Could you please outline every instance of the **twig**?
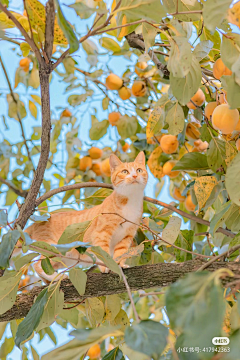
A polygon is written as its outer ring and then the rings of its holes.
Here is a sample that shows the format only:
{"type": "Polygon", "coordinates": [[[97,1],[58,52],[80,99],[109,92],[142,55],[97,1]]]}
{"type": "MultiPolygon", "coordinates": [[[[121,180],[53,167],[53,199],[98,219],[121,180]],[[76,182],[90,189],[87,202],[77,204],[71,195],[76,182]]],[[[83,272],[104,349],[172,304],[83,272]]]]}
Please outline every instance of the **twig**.
{"type": "MultiPolygon", "coordinates": [[[[113,189],[113,186],[111,184],[107,184],[94,182],[88,182],[86,183],[78,183],[70,185],[66,185],[62,187],[55,189],[51,190],[43,195],[37,199],[35,203],[35,207],[39,206],[40,204],[49,198],[56,194],[70,190],[77,189],[92,187],[113,189]]],[[[206,220],[200,218],[194,215],[192,215],[174,207],[173,205],[167,204],[158,200],[148,197],[144,196],[144,200],[154,204],[159,205],[172,211],[179,214],[180,215],[196,222],[205,225],[210,226],[210,222],[206,220]]],[[[219,227],[216,232],[218,232],[223,233],[223,234],[233,238],[236,234],[228,230],[224,229],[221,227],[219,227]]]]}
{"type": "Polygon", "coordinates": [[[202,14],[202,10],[194,10],[190,11],[186,11],[171,13],[168,14],[172,16],[178,15],[187,14],[202,14]]]}
{"type": "Polygon", "coordinates": [[[223,257],[229,257],[229,255],[239,249],[240,249],[240,244],[233,246],[232,248],[213,258],[206,263],[201,266],[197,271],[202,271],[210,265],[219,259],[223,257]]]}
{"type": "Polygon", "coordinates": [[[29,25],[31,36],[32,40],[34,41],[33,31],[32,28],[30,20],[28,11],[26,5],[26,0],[23,0],[24,6],[24,10],[26,11],[29,25]]]}
{"type": "Polygon", "coordinates": [[[161,295],[166,293],[164,292],[149,292],[147,293],[142,293],[138,296],[140,297],[144,297],[152,295],[152,296],[157,295],[161,295]]]}
{"type": "Polygon", "coordinates": [[[120,265],[119,266],[120,270],[123,280],[124,283],[130,300],[137,323],[141,322],[140,321],[140,319],[136,310],[136,309],[132,296],[131,291],[129,286],[125,275],[120,265]]]}
{"type": "Polygon", "coordinates": [[[68,310],[72,309],[76,307],[82,303],[87,299],[85,297],[83,300],[79,302],[75,305],[71,307],[67,308],[63,308],[63,310],[68,310]]]}
{"type": "Polygon", "coordinates": [[[20,190],[14,187],[10,182],[6,180],[1,177],[0,178],[0,182],[8,186],[9,188],[10,189],[16,194],[19,196],[26,198],[28,192],[25,190],[20,189],[22,190],[20,190]]]}
{"type": "MultiPolygon", "coordinates": [[[[25,135],[23,126],[21,117],[19,112],[17,108],[17,116],[20,126],[23,139],[24,144],[27,152],[28,158],[32,165],[33,169],[33,171],[35,171],[33,163],[31,157],[29,149],[27,143],[25,135]]],[[[9,90],[11,94],[13,100],[16,105],[16,109],[18,106],[18,100],[17,100],[13,91],[5,66],[0,55],[0,62],[2,66],[6,79],[6,80],[8,84],[9,90]]]]}
{"type": "Polygon", "coordinates": [[[106,29],[105,30],[96,32],[95,35],[99,35],[103,33],[111,31],[122,28],[130,26],[139,24],[143,23],[147,23],[152,26],[158,29],[159,28],[152,23],[144,19],[142,19],[137,21],[136,21],[128,23],[129,24],[120,25],[112,28],[106,29]]]}

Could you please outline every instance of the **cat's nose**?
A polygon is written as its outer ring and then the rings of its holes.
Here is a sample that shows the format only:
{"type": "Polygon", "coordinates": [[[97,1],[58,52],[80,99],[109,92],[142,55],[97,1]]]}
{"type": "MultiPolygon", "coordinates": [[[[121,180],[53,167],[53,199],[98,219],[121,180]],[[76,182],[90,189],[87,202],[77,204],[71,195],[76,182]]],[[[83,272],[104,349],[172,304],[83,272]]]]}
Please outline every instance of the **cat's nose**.
{"type": "Polygon", "coordinates": [[[137,178],[137,174],[132,175],[133,178],[136,179],[137,178]]]}

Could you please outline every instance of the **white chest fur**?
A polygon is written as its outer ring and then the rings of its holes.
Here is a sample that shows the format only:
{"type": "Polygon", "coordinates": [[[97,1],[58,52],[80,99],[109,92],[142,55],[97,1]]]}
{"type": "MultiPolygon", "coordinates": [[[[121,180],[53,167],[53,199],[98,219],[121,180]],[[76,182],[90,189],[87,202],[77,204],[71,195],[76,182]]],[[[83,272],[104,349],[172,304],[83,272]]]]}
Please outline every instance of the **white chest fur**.
{"type": "Polygon", "coordinates": [[[129,234],[129,228],[133,226],[133,224],[131,223],[139,224],[139,219],[141,219],[142,213],[143,194],[139,193],[135,193],[134,188],[132,192],[128,197],[128,201],[127,204],[123,207],[119,213],[119,215],[123,216],[122,222],[116,230],[114,234],[113,235],[112,240],[110,246],[110,252],[113,256],[113,252],[116,245],[125,237],[129,234]],[[130,222],[123,220],[125,219],[130,221],[130,222]]]}

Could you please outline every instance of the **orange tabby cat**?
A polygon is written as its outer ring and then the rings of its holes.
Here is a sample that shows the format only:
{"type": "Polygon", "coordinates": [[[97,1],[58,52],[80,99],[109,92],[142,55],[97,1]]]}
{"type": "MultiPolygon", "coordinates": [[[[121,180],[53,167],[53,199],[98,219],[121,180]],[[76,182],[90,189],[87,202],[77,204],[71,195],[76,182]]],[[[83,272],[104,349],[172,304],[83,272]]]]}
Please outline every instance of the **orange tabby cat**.
{"type": "MultiPolygon", "coordinates": [[[[148,175],[145,166],[145,159],[144,152],[140,152],[133,163],[122,163],[116,155],[110,155],[111,178],[114,188],[113,193],[104,200],[102,204],[98,205],[86,210],[70,212],[69,211],[52,214],[48,222],[36,223],[32,225],[25,230],[34,240],[46,242],[50,244],[57,243],[63,232],[68,225],[85,221],[92,220],[91,224],[84,234],[83,242],[89,242],[95,246],[99,246],[114,258],[118,257],[125,253],[130,247],[138,226],[132,223],[140,224],[143,210],[143,203],[144,189],[147,183],[148,175]],[[118,214],[132,222],[124,222],[123,218],[114,214],[118,214]],[[104,213],[116,213],[102,215],[104,213]]],[[[43,280],[50,281],[56,277],[57,272],[51,275],[47,275],[41,268],[41,261],[37,261],[34,265],[35,270],[43,280]]],[[[78,260],[80,255],[76,249],[73,249],[65,255],[78,260]]],[[[75,261],[71,260],[63,259],[64,265],[69,266],[74,265],[75,261]]],[[[52,262],[54,269],[63,268],[62,264],[56,262],[52,262]]],[[[106,268],[100,266],[100,270],[104,272],[106,268]]],[[[81,255],[81,259],[84,260],[84,255],[81,255]]],[[[88,261],[91,259],[85,255],[88,261]]],[[[123,266],[124,262],[119,264],[123,266]]]]}

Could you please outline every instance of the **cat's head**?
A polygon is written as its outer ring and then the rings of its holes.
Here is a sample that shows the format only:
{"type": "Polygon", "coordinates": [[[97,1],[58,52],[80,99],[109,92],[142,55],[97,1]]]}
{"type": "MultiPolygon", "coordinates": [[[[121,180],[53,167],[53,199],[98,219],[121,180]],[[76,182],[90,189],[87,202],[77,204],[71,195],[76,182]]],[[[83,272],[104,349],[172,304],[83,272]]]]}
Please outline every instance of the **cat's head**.
{"type": "Polygon", "coordinates": [[[124,163],[115,155],[113,153],[110,157],[109,164],[110,162],[111,176],[112,184],[116,190],[123,190],[127,187],[130,191],[132,189],[136,189],[143,190],[147,183],[148,178],[148,174],[145,165],[145,156],[142,150],[137,156],[134,162],[124,163]]]}

